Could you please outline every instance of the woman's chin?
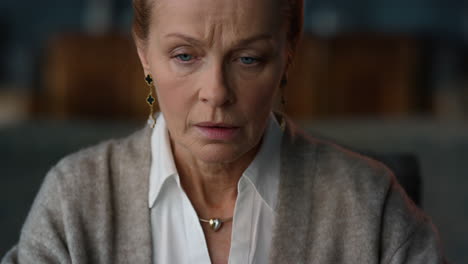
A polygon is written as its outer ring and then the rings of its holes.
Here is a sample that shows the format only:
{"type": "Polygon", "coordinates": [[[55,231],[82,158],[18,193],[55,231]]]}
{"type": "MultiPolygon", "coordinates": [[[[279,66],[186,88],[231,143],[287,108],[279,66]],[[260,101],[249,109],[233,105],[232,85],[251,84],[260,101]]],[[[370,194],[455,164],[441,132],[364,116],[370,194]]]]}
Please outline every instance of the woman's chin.
{"type": "Polygon", "coordinates": [[[233,146],[229,144],[210,144],[204,146],[201,148],[192,152],[195,157],[200,160],[207,163],[229,163],[234,162],[243,156],[247,151],[241,151],[237,146],[233,146]]]}

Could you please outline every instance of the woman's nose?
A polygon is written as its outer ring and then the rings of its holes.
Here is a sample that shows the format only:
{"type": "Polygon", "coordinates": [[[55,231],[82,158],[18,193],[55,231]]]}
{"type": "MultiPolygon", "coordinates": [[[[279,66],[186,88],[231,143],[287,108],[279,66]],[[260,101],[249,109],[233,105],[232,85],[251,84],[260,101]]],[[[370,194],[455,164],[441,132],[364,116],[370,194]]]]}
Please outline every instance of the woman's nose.
{"type": "Polygon", "coordinates": [[[226,76],[226,71],[222,65],[211,66],[204,75],[199,93],[199,100],[213,107],[220,107],[228,105],[233,103],[234,95],[228,84],[226,76]]]}

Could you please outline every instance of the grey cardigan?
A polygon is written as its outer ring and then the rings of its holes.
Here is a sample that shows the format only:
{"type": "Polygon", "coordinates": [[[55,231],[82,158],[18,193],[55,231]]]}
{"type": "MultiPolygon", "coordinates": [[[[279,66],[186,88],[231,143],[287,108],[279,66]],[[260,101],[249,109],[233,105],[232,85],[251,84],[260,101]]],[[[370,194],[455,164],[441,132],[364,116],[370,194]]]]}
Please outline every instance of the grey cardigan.
{"type": "MultiPolygon", "coordinates": [[[[381,164],[331,144],[307,136],[288,123],[288,129],[283,137],[281,159],[281,175],[278,210],[270,263],[315,263],[326,264],[349,263],[445,263],[436,231],[428,218],[410,201],[389,170],[381,164]]],[[[150,229],[150,211],[148,205],[148,189],[150,162],[150,128],[145,128],[124,139],[109,141],[65,158],[48,173],[23,227],[19,242],[2,260],[1,264],[20,263],[113,263],[152,263],[152,239],[150,229]]]]}

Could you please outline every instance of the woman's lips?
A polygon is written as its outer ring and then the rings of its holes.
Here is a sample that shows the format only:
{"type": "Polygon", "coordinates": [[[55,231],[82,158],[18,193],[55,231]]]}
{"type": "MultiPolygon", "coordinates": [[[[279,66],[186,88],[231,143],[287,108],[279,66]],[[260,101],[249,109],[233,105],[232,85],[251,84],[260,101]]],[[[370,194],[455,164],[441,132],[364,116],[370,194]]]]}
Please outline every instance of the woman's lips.
{"type": "Polygon", "coordinates": [[[203,134],[203,135],[209,139],[214,140],[229,140],[235,137],[239,130],[239,127],[238,127],[231,125],[220,123],[199,123],[194,126],[203,134]]]}

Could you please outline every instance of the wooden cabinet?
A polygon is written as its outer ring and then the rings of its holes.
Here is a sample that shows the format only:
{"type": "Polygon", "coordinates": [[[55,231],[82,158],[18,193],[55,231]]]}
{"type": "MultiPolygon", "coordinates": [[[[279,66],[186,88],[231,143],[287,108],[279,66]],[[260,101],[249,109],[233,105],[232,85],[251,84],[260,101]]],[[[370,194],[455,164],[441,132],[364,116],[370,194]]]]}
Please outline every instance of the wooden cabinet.
{"type": "Polygon", "coordinates": [[[286,110],[292,116],[299,119],[312,118],[322,118],[356,116],[399,116],[406,115],[414,110],[415,104],[414,96],[418,66],[417,42],[404,36],[387,36],[363,34],[352,34],[327,39],[306,35],[303,39],[297,51],[294,64],[290,71],[289,84],[285,92],[288,103],[286,110]]]}
{"type": "Polygon", "coordinates": [[[131,37],[119,35],[100,36],[76,35],[71,34],[59,36],[51,41],[46,54],[44,67],[45,107],[54,117],[64,118],[123,119],[146,118],[148,111],[146,100],[148,89],[144,81],[144,75],[138,60],[137,54],[131,37]]]}
{"type": "MultiPolygon", "coordinates": [[[[284,89],[287,102],[286,112],[295,119],[310,119],[353,116],[399,116],[406,115],[414,109],[414,88],[418,65],[417,43],[410,38],[398,36],[389,36],[362,34],[352,34],[327,39],[306,35],[298,49],[289,76],[289,85],[284,89]]],[[[132,39],[128,36],[115,35],[103,36],[93,36],[68,34],[52,39],[45,55],[44,74],[46,99],[43,104],[53,116],[63,118],[122,119],[142,119],[148,116],[148,107],[145,100],[148,91],[132,39]]]]}

